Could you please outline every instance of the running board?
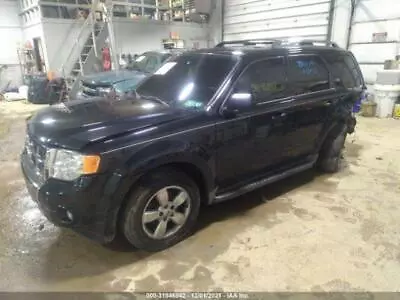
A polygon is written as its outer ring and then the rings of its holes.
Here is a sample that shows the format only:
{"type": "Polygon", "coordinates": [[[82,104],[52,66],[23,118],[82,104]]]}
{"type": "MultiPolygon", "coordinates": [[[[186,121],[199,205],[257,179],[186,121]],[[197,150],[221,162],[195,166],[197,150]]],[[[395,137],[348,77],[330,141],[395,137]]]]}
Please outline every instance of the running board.
{"type": "Polygon", "coordinates": [[[216,195],[215,199],[214,199],[213,203],[217,203],[225,201],[239,196],[245,194],[249,192],[257,189],[266,185],[280,180],[290,176],[304,171],[313,167],[315,163],[315,159],[314,161],[307,163],[286,171],[277,175],[271,176],[249,184],[245,185],[234,191],[225,193],[220,195],[216,195]]]}

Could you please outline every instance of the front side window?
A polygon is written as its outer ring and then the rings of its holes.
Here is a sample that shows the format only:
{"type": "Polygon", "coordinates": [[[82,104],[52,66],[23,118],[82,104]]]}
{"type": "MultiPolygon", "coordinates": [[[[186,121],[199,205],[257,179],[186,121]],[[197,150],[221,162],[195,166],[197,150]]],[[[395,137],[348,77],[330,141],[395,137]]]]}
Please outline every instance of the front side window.
{"type": "Polygon", "coordinates": [[[268,102],[275,99],[284,98],[288,96],[284,58],[274,58],[253,63],[246,69],[237,82],[233,92],[240,95],[249,94],[251,95],[252,105],[255,105],[268,102]]]}
{"type": "Polygon", "coordinates": [[[138,87],[137,92],[139,95],[155,97],[167,103],[171,103],[188,108],[202,108],[209,102],[226,77],[236,64],[237,59],[231,56],[226,55],[199,53],[186,53],[169,60],[151,76],[138,87]]]}
{"type": "Polygon", "coordinates": [[[288,73],[290,84],[292,88],[294,95],[298,95],[303,94],[320,91],[327,89],[329,89],[329,74],[327,69],[324,63],[319,57],[315,56],[310,56],[301,55],[297,56],[289,56],[289,60],[288,73]]]}

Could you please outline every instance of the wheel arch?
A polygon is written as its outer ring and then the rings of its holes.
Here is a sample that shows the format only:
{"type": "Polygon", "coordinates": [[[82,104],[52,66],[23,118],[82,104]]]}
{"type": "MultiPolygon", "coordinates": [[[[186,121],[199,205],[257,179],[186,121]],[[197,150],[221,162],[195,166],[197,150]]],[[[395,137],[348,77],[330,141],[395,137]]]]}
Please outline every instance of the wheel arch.
{"type": "Polygon", "coordinates": [[[195,182],[199,189],[201,202],[204,206],[210,204],[212,199],[212,184],[210,179],[212,175],[210,170],[207,171],[206,166],[201,166],[191,161],[184,160],[182,156],[180,159],[172,160],[169,158],[168,160],[160,158],[157,162],[154,162],[146,168],[141,170],[141,172],[137,174],[127,174],[123,180],[120,187],[124,189],[121,194],[120,201],[116,208],[115,219],[113,222],[115,231],[114,234],[116,234],[124,209],[129,201],[129,196],[132,192],[137,184],[147,175],[158,170],[165,168],[171,168],[183,172],[195,182]]]}

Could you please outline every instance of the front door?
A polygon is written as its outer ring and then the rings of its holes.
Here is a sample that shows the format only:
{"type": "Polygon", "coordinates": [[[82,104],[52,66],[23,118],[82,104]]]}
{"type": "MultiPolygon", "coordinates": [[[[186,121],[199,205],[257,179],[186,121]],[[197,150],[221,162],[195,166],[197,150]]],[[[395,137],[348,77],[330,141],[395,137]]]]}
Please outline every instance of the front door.
{"type": "Polygon", "coordinates": [[[285,132],[285,116],[284,111],[289,101],[284,57],[274,57],[253,63],[246,68],[235,84],[227,101],[223,106],[230,110],[236,110],[234,118],[221,121],[217,126],[217,185],[223,190],[241,183],[249,181],[266,172],[278,168],[282,160],[282,150],[285,132]]]}

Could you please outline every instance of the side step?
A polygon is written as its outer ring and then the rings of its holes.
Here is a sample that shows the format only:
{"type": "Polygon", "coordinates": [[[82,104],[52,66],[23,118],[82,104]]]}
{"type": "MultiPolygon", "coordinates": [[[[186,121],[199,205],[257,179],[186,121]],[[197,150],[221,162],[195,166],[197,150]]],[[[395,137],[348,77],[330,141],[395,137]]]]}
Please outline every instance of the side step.
{"type": "Polygon", "coordinates": [[[227,192],[216,196],[213,203],[217,203],[225,201],[234,198],[252,191],[262,187],[266,185],[280,180],[290,176],[312,168],[314,165],[316,160],[315,160],[299,166],[281,173],[276,175],[271,176],[243,186],[231,192],[227,192]]]}

